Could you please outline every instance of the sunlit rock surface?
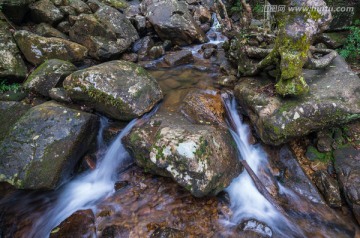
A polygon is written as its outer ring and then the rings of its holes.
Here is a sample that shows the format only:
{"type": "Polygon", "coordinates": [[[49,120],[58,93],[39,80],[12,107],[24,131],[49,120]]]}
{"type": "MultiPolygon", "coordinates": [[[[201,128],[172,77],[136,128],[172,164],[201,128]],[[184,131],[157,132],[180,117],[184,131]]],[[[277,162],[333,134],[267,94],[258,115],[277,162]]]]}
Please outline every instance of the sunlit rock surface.
{"type": "Polygon", "coordinates": [[[304,70],[304,76],[310,87],[310,93],[300,98],[282,98],[275,96],[274,87],[274,81],[270,79],[266,76],[250,78],[242,78],[235,88],[235,94],[239,103],[244,110],[243,112],[249,116],[263,142],[269,144],[278,145],[286,142],[295,137],[300,137],[321,129],[348,122],[360,118],[360,82],[359,78],[349,67],[341,57],[337,57],[334,61],[327,69],[321,70],[304,70]]]}

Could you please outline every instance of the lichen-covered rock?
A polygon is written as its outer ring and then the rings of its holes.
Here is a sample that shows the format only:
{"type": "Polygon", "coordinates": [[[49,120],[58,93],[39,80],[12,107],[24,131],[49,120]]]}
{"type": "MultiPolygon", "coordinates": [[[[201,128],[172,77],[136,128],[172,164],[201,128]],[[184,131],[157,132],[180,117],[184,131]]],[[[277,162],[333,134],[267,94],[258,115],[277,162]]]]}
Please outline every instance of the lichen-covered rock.
{"type": "Polygon", "coordinates": [[[64,5],[67,6],[71,7],[75,10],[76,14],[91,14],[92,12],[88,5],[84,2],[80,0],[64,0],[64,5]]]}
{"type": "Polygon", "coordinates": [[[14,37],[16,41],[18,46],[24,55],[27,60],[34,65],[38,65],[42,63],[48,59],[59,59],[67,61],[74,62],[82,61],[87,56],[88,50],[83,46],[73,42],[66,40],[58,38],[52,37],[48,38],[39,36],[30,32],[23,30],[14,33],[14,37]]]}
{"type": "Polygon", "coordinates": [[[77,70],[77,67],[71,63],[66,61],[55,59],[47,60],[31,73],[26,81],[25,80],[24,87],[26,89],[35,92],[47,97],[49,96],[49,90],[61,84],[64,79],[73,72],[77,70]]]}
{"type": "Polygon", "coordinates": [[[339,182],[339,184],[343,192],[347,202],[352,209],[353,212],[357,221],[360,225],[360,151],[351,146],[348,146],[343,148],[337,149],[334,153],[335,163],[335,167],[339,182]]]}
{"type": "Polygon", "coordinates": [[[87,47],[91,56],[97,59],[102,60],[110,59],[118,56],[129,48],[139,37],[136,30],[129,20],[124,15],[114,8],[107,6],[101,6],[96,12],[95,14],[83,14],[77,17],[75,23],[70,29],[69,35],[71,40],[72,40],[87,47]]]}
{"type": "Polygon", "coordinates": [[[220,125],[226,127],[225,116],[225,110],[220,93],[219,91],[211,90],[195,90],[189,92],[184,99],[183,103],[181,107],[181,112],[191,121],[195,123],[203,124],[207,124],[220,125]]]}
{"type": "Polygon", "coordinates": [[[29,7],[31,12],[31,16],[34,21],[38,23],[44,22],[52,25],[57,23],[61,21],[64,17],[64,16],[60,10],[49,0],[42,0],[32,3],[29,7]]]}
{"type": "Polygon", "coordinates": [[[37,25],[35,29],[35,33],[41,36],[48,37],[55,37],[64,39],[68,39],[68,36],[46,23],[41,23],[37,25]]]}
{"type": "Polygon", "coordinates": [[[77,71],[67,77],[63,83],[64,87],[68,92],[72,100],[83,103],[113,118],[121,120],[130,120],[142,115],[151,110],[156,103],[162,99],[162,92],[156,80],[149,75],[144,69],[131,62],[123,61],[112,61],[97,65],[83,70],[77,71]]]}
{"type": "Polygon", "coordinates": [[[54,102],[50,101],[32,108],[15,123],[10,129],[6,137],[0,144],[0,180],[8,182],[14,185],[18,188],[31,189],[54,189],[68,178],[73,171],[75,165],[87,149],[90,144],[97,133],[98,124],[98,120],[96,116],[80,111],[68,108],[54,102]]]}
{"type": "Polygon", "coordinates": [[[16,44],[10,31],[10,27],[8,23],[0,17],[0,56],[1,54],[0,61],[0,80],[3,79],[22,82],[25,77],[27,73],[27,69],[24,62],[21,57],[20,52],[16,44]]]}
{"type": "Polygon", "coordinates": [[[71,102],[71,98],[70,97],[64,88],[51,88],[53,89],[49,90],[49,97],[54,100],[60,102],[67,103],[71,102]]]}
{"type": "Polygon", "coordinates": [[[208,40],[205,34],[196,23],[189,11],[186,3],[182,1],[172,0],[147,0],[142,2],[142,9],[144,14],[152,24],[155,30],[159,36],[162,40],[171,40],[173,44],[176,44],[181,46],[188,45],[192,43],[204,43],[208,41],[208,40]]]}
{"type": "Polygon", "coordinates": [[[22,102],[16,102],[12,101],[4,102],[0,101],[0,141],[1,141],[6,137],[9,130],[11,129],[18,119],[20,119],[22,115],[23,115],[30,109],[29,105],[22,102]]]}
{"type": "Polygon", "coordinates": [[[350,69],[346,63],[341,57],[337,57],[334,61],[331,66],[324,70],[304,70],[304,77],[310,87],[310,93],[300,98],[281,98],[274,93],[274,82],[265,77],[249,78],[242,78],[235,88],[235,94],[238,101],[254,125],[256,130],[262,141],[268,144],[278,145],[286,142],[295,137],[300,137],[319,130],[351,121],[360,118],[360,80],[350,69]]]}
{"type": "Polygon", "coordinates": [[[135,127],[123,140],[126,146],[135,159],[136,163],[147,171],[155,173],[159,175],[173,178],[177,183],[187,189],[195,196],[199,197],[209,195],[215,195],[229,185],[233,178],[239,175],[242,168],[237,156],[236,147],[229,132],[223,128],[207,125],[193,125],[186,119],[178,114],[174,115],[166,112],[160,112],[144,125],[135,127]]]}

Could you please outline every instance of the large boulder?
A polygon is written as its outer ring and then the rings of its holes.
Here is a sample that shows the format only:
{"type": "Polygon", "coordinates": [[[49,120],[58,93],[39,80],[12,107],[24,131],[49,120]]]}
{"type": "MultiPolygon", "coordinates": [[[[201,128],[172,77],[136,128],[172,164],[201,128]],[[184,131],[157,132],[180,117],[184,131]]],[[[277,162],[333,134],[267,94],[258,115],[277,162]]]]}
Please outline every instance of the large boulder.
{"type": "Polygon", "coordinates": [[[83,60],[87,56],[88,50],[83,46],[79,44],[66,40],[58,38],[52,37],[48,38],[39,36],[30,32],[23,30],[21,30],[14,33],[14,37],[16,41],[18,46],[24,55],[27,60],[34,65],[38,65],[42,63],[48,59],[59,59],[72,62],[78,62],[83,60]]]}
{"type": "Polygon", "coordinates": [[[129,48],[139,37],[136,30],[128,19],[124,15],[114,8],[107,6],[102,6],[97,10],[95,14],[83,14],[77,17],[74,25],[70,29],[69,36],[70,34],[70,39],[85,46],[90,50],[89,54],[96,59],[103,60],[114,58],[118,56],[129,48]]]}
{"type": "Polygon", "coordinates": [[[72,172],[77,162],[87,149],[97,133],[98,124],[98,120],[96,116],[80,111],[68,108],[54,102],[50,101],[32,108],[15,123],[8,133],[6,137],[0,144],[0,180],[8,182],[18,188],[31,189],[54,189],[67,179],[72,172]]]}
{"type": "Polygon", "coordinates": [[[0,56],[1,54],[0,61],[0,80],[3,79],[22,82],[25,77],[27,73],[27,69],[24,62],[21,57],[20,52],[16,44],[10,31],[10,26],[6,21],[2,19],[0,14],[0,56]]]}
{"type": "Polygon", "coordinates": [[[51,0],[41,0],[33,3],[29,6],[31,12],[31,16],[34,21],[38,23],[44,22],[52,25],[60,22],[64,17],[63,13],[53,4],[51,0]]]}
{"type": "Polygon", "coordinates": [[[360,118],[360,78],[354,74],[346,63],[341,57],[337,57],[329,67],[323,70],[304,70],[304,77],[310,88],[310,93],[300,98],[282,98],[274,94],[274,81],[265,76],[253,78],[242,78],[235,88],[235,94],[239,103],[254,125],[256,130],[262,141],[268,144],[277,145],[284,143],[295,137],[300,137],[319,130],[351,121],[360,118]]]}
{"type": "Polygon", "coordinates": [[[172,0],[146,0],[141,2],[143,12],[152,24],[155,30],[159,36],[162,40],[171,40],[173,44],[176,44],[181,46],[188,45],[194,43],[204,43],[208,41],[206,35],[196,23],[189,11],[187,7],[186,2],[182,1],[172,0]]]}
{"type": "Polygon", "coordinates": [[[337,174],[340,186],[344,194],[345,198],[347,202],[350,206],[353,212],[358,223],[360,224],[360,151],[351,146],[348,146],[338,149],[334,152],[335,163],[335,167],[337,174]]]}
{"type": "Polygon", "coordinates": [[[47,60],[31,73],[27,79],[24,84],[24,88],[31,91],[35,92],[44,96],[49,97],[49,90],[55,87],[60,85],[65,78],[73,72],[77,70],[77,67],[71,63],[66,61],[55,59],[47,60]]]}
{"type": "Polygon", "coordinates": [[[152,117],[150,121],[143,125],[135,127],[123,140],[124,144],[133,156],[136,163],[147,171],[155,173],[159,175],[173,178],[177,183],[189,191],[195,196],[200,197],[208,195],[215,195],[229,185],[233,178],[239,175],[242,168],[237,156],[237,150],[235,145],[229,132],[223,128],[207,125],[193,125],[186,119],[178,114],[173,114],[166,112],[160,112],[152,117]]]}
{"type": "Polygon", "coordinates": [[[156,80],[150,76],[147,71],[133,63],[119,60],[120,61],[112,61],[97,65],[83,70],[77,71],[67,77],[63,83],[64,87],[68,92],[72,100],[83,103],[113,118],[121,120],[129,120],[138,117],[151,110],[156,103],[162,99],[162,92],[156,80]]]}

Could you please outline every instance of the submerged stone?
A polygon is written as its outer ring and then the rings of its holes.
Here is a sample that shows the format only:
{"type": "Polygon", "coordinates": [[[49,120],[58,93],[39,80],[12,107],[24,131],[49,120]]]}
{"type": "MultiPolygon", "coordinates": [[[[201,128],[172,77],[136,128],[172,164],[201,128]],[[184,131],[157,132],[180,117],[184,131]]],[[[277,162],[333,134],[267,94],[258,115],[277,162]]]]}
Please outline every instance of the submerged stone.
{"type": "Polygon", "coordinates": [[[300,98],[283,98],[275,95],[273,86],[274,82],[265,76],[253,78],[242,78],[235,88],[235,94],[239,103],[254,125],[258,134],[264,143],[278,145],[286,142],[296,137],[301,137],[315,131],[319,131],[325,128],[349,122],[360,117],[360,80],[341,57],[337,57],[327,69],[321,70],[304,70],[304,77],[310,87],[310,93],[300,98]]]}
{"type": "Polygon", "coordinates": [[[68,108],[52,101],[51,101],[32,108],[15,123],[10,129],[6,137],[0,143],[0,180],[8,182],[14,185],[18,188],[29,189],[54,189],[67,179],[73,171],[75,165],[80,158],[88,148],[97,132],[98,122],[97,117],[88,113],[68,108]]]}
{"type": "Polygon", "coordinates": [[[129,120],[138,117],[151,110],[157,102],[163,98],[162,92],[156,80],[150,76],[147,71],[133,63],[130,62],[117,60],[108,62],[91,67],[83,70],[77,71],[67,77],[63,84],[73,101],[82,103],[99,111],[115,119],[122,120],[129,120]]]}
{"type": "Polygon", "coordinates": [[[206,125],[193,125],[181,115],[177,114],[174,115],[166,112],[160,112],[144,125],[135,127],[123,140],[126,146],[135,159],[136,163],[147,171],[155,173],[159,175],[173,178],[177,183],[189,191],[195,196],[200,197],[208,195],[215,195],[229,185],[233,178],[239,175],[242,168],[237,156],[237,150],[235,145],[229,132],[225,128],[206,125]]]}

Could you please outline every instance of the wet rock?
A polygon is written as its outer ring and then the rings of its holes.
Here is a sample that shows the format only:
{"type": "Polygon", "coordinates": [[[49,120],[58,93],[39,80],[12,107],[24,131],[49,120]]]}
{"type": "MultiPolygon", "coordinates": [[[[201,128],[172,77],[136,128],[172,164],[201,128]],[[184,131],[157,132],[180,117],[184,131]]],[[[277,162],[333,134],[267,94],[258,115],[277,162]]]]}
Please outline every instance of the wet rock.
{"type": "Polygon", "coordinates": [[[27,60],[31,63],[35,65],[39,65],[48,59],[58,59],[72,62],[76,62],[84,60],[87,55],[88,50],[83,46],[73,42],[66,40],[58,38],[50,38],[42,37],[27,31],[22,30],[14,33],[14,37],[16,41],[18,46],[24,55],[27,60]]]}
{"type": "Polygon", "coordinates": [[[72,40],[87,47],[91,56],[99,60],[107,60],[118,56],[129,48],[133,42],[135,42],[139,37],[136,30],[128,19],[124,15],[114,8],[107,6],[102,6],[97,10],[95,14],[83,14],[74,19],[74,23],[70,29],[69,35],[71,40],[72,40]]]}
{"type": "Polygon", "coordinates": [[[273,233],[270,227],[263,223],[253,219],[251,219],[241,223],[241,224],[237,226],[237,230],[239,233],[239,235],[246,237],[254,237],[268,238],[272,237],[273,233]]]}
{"type": "MultiPolygon", "coordinates": [[[[204,23],[206,24],[201,24],[200,27],[202,31],[207,32],[211,29],[211,27],[210,23],[204,23]]],[[[210,36],[209,38],[211,39],[210,36]]]]}
{"type": "Polygon", "coordinates": [[[32,72],[27,79],[24,84],[24,88],[42,95],[49,98],[49,90],[57,86],[60,86],[65,78],[73,72],[77,70],[77,67],[71,63],[66,61],[55,59],[47,60],[32,72]]]}
{"type": "Polygon", "coordinates": [[[154,42],[150,36],[144,36],[146,37],[142,38],[135,42],[132,48],[132,51],[138,54],[139,60],[142,61],[148,60],[148,54],[150,50],[154,45],[154,42]]]}
{"type": "Polygon", "coordinates": [[[350,145],[346,147],[340,148],[334,151],[335,163],[335,167],[337,175],[339,180],[339,184],[345,196],[347,202],[351,208],[353,212],[358,223],[360,224],[360,152],[350,145]]]}
{"type": "Polygon", "coordinates": [[[194,59],[191,51],[185,50],[180,50],[182,51],[178,51],[172,52],[170,53],[165,56],[164,60],[170,67],[177,66],[185,64],[193,63],[194,59]]]}
{"type": "Polygon", "coordinates": [[[130,229],[122,226],[111,225],[104,228],[101,233],[100,238],[113,238],[120,237],[118,238],[126,237],[130,237],[130,229]]]}
{"type": "Polygon", "coordinates": [[[40,23],[42,24],[37,25],[35,29],[35,33],[41,36],[48,37],[55,37],[64,39],[68,39],[68,36],[58,30],[54,28],[48,24],[44,23],[40,23]]]}
{"type": "Polygon", "coordinates": [[[1,1],[2,11],[8,18],[11,21],[17,24],[20,24],[23,20],[25,16],[29,10],[28,5],[36,1],[37,0],[18,0],[16,1],[1,1]]]}
{"type": "Polygon", "coordinates": [[[65,103],[69,103],[71,102],[71,98],[70,97],[64,88],[52,88],[52,89],[48,91],[49,97],[54,100],[60,102],[65,103]]]}
{"type": "Polygon", "coordinates": [[[283,171],[284,175],[281,179],[286,187],[290,188],[297,193],[302,196],[308,199],[309,201],[320,204],[325,204],[325,203],[322,197],[315,186],[304,172],[293,154],[288,147],[285,146],[280,149],[279,156],[280,161],[279,162],[281,170],[283,171]]]}
{"type": "Polygon", "coordinates": [[[0,142],[0,177],[1,181],[6,181],[12,184],[18,188],[31,189],[54,189],[67,179],[73,171],[75,165],[79,159],[89,147],[97,132],[98,120],[96,116],[80,111],[68,108],[51,101],[32,108],[23,115],[10,129],[5,139],[0,142]]]}
{"type": "Polygon", "coordinates": [[[212,48],[207,48],[206,50],[205,48],[203,55],[204,59],[208,59],[216,53],[216,49],[212,48]]]}
{"type": "Polygon", "coordinates": [[[325,171],[319,171],[315,173],[314,178],[315,183],[318,188],[323,195],[327,204],[332,207],[341,207],[342,203],[340,193],[339,187],[337,181],[333,178],[325,171]]]}
{"type": "Polygon", "coordinates": [[[273,81],[265,77],[249,78],[244,78],[239,82],[235,88],[235,94],[240,105],[245,109],[245,113],[249,116],[263,142],[274,145],[278,145],[286,142],[296,137],[300,137],[321,129],[340,124],[349,122],[360,117],[360,81],[358,77],[352,73],[349,67],[341,57],[337,57],[329,67],[324,70],[304,70],[304,76],[310,87],[310,93],[300,98],[282,98],[274,94],[273,81]]]}
{"type": "Polygon", "coordinates": [[[144,16],[136,15],[133,19],[134,25],[138,32],[140,33],[144,33],[146,29],[146,18],[144,16]]]}
{"type": "Polygon", "coordinates": [[[64,16],[60,10],[49,0],[41,0],[33,3],[29,6],[31,14],[32,20],[38,23],[44,22],[52,25],[60,22],[64,17],[64,16]]]}
{"type": "Polygon", "coordinates": [[[230,75],[228,76],[222,76],[216,83],[222,86],[229,87],[234,87],[234,86],[238,80],[234,75],[230,75]]]}
{"type": "Polygon", "coordinates": [[[129,120],[138,117],[151,110],[156,103],[163,98],[162,92],[156,80],[149,75],[144,69],[130,62],[120,61],[112,61],[101,64],[82,70],[75,72],[66,78],[63,84],[65,89],[67,90],[72,100],[82,103],[113,118],[120,120],[129,120]]]}
{"type": "Polygon", "coordinates": [[[143,125],[135,128],[125,137],[123,141],[128,149],[135,159],[135,162],[146,170],[162,176],[170,177],[187,190],[197,197],[209,195],[215,195],[229,185],[232,179],[236,177],[241,171],[241,166],[236,154],[236,148],[228,131],[221,128],[208,125],[193,125],[180,115],[166,112],[158,112],[150,121],[143,125]]]}
{"type": "Polygon", "coordinates": [[[0,101],[0,116],[1,114],[0,121],[0,141],[2,141],[7,135],[9,131],[13,126],[16,122],[19,119],[30,109],[30,105],[26,104],[22,102],[13,102],[15,101],[4,102],[0,101]]]}
{"type": "Polygon", "coordinates": [[[138,55],[135,53],[124,53],[121,57],[120,59],[122,60],[131,62],[136,63],[138,60],[138,55]]]}
{"type": "Polygon", "coordinates": [[[212,19],[210,11],[205,7],[201,5],[195,9],[194,15],[194,19],[197,20],[198,20],[202,23],[206,23],[210,21],[212,19]]]}
{"type": "Polygon", "coordinates": [[[226,128],[225,115],[225,110],[220,93],[219,91],[201,90],[193,90],[195,91],[190,91],[187,95],[184,100],[181,108],[181,112],[191,121],[195,123],[204,124],[220,125],[226,128]]]}
{"type": "Polygon", "coordinates": [[[60,225],[53,229],[50,234],[50,238],[78,237],[89,238],[96,236],[95,217],[91,209],[86,210],[81,210],[74,213],[69,217],[63,221],[60,225]]]}
{"type": "Polygon", "coordinates": [[[329,152],[332,150],[332,146],[334,142],[333,138],[332,137],[332,131],[330,130],[322,130],[324,131],[319,131],[317,134],[317,148],[319,152],[329,152]]]}
{"type": "Polygon", "coordinates": [[[0,80],[5,79],[10,80],[14,82],[22,82],[25,78],[27,73],[27,69],[24,62],[21,57],[20,52],[14,40],[10,30],[10,25],[6,21],[2,19],[0,14],[0,56],[1,54],[0,61],[0,80]]]}
{"type": "Polygon", "coordinates": [[[165,51],[163,46],[155,46],[151,48],[149,52],[149,57],[152,59],[157,59],[161,57],[165,54],[165,51]]]}
{"type": "Polygon", "coordinates": [[[189,11],[185,2],[178,1],[174,0],[145,0],[147,1],[142,1],[141,6],[143,10],[144,15],[148,18],[157,33],[162,40],[171,40],[173,44],[176,44],[181,46],[188,45],[192,43],[204,43],[208,40],[205,34],[199,27],[194,20],[189,11]]]}
{"type": "Polygon", "coordinates": [[[158,228],[151,234],[150,238],[181,238],[186,237],[186,236],[185,232],[181,231],[180,230],[168,227],[161,227],[163,228],[158,228]]]}

